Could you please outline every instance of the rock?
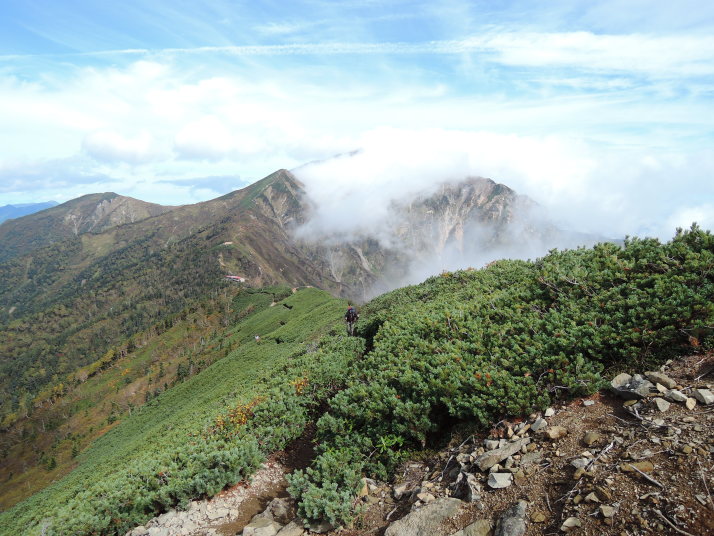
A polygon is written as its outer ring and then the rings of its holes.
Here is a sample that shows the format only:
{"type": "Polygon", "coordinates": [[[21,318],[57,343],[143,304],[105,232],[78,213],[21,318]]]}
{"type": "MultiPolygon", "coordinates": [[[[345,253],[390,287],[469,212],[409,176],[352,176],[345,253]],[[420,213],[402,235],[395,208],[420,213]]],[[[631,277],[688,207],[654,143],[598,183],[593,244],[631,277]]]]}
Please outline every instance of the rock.
{"type": "Polygon", "coordinates": [[[405,496],[410,494],[412,492],[409,488],[409,483],[403,483],[398,485],[393,488],[393,496],[396,500],[400,500],[405,496]]]}
{"type": "Polygon", "coordinates": [[[547,421],[545,421],[545,419],[539,417],[535,420],[531,426],[532,431],[537,431],[546,427],[547,427],[547,421]]]}
{"type": "Polygon", "coordinates": [[[498,489],[508,487],[512,484],[513,480],[513,475],[510,473],[490,473],[487,484],[494,489],[498,489]]]}
{"type": "Polygon", "coordinates": [[[458,511],[461,504],[460,500],[453,498],[443,498],[434,501],[417,510],[410,513],[403,518],[391,524],[386,530],[384,536],[432,536],[439,533],[438,528],[445,519],[455,515],[458,511]]]}
{"type": "Polygon", "coordinates": [[[245,526],[242,532],[243,536],[275,536],[282,527],[280,524],[270,519],[263,517],[256,517],[249,524],[245,526]]]}
{"type": "Polygon", "coordinates": [[[427,503],[432,501],[435,500],[435,496],[433,494],[426,492],[421,492],[416,495],[417,500],[418,500],[424,503],[427,503]]]}
{"type": "Polygon", "coordinates": [[[490,450],[494,450],[498,448],[499,446],[499,441],[497,440],[486,439],[485,441],[484,439],[484,445],[486,449],[490,450]]]}
{"type": "Polygon", "coordinates": [[[290,500],[283,498],[274,498],[268,505],[263,514],[263,516],[273,520],[282,525],[286,524],[295,517],[290,500]]]}
{"type": "Polygon", "coordinates": [[[590,492],[584,499],[586,503],[597,503],[601,502],[595,492],[590,492]]]}
{"type": "Polygon", "coordinates": [[[575,528],[581,527],[582,525],[581,521],[576,517],[568,517],[563,523],[559,529],[564,532],[568,532],[575,528]]]}
{"type": "Polygon", "coordinates": [[[692,410],[695,408],[697,401],[696,403],[696,399],[690,397],[689,399],[688,397],[685,403],[687,409],[692,410]]]}
{"type": "Polygon", "coordinates": [[[365,478],[362,478],[362,485],[359,491],[357,496],[360,498],[364,497],[368,495],[369,495],[369,488],[365,480],[365,478]]]}
{"type": "Polygon", "coordinates": [[[600,507],[600,511],[604,518],[611,518],[614,514],[616,509],[612,506],[606,505],[601,505],[600,507]]]}
{"type": "Polygon", "coordinates": [[[595,404],[595,401],[593,400],[584,400],[583,402],[583,406],[591,406],[595,404]]]}
{"type": "Polygon", "coordinates": [[[689,445],[683,445],[680,450],[681,450],[682,453],[687,454],[691,454],[693,450],[693,448],[689,445]]]}
{"type": "Polygon", "coordinates": [[[611,381],[612,390],[619,396],[627,400],[641,399],[646,397],[654,386],[651,382],[639,375],[632,376],[628,381],[624,381],[628,375],[624,374],[621,374],[611,381]]]}
{"type": "Polygon", "coordinates": [[[305,534],[305,530],[303,526],[297,521],[293,520],[277,532],[276,536],[302,536],[305,534]]]}
{"type": "Polygon", "coordinates": [[[676,387],[676,381],[672,379],[665,374],[661,372],[651,371],[647,371],[644,375],[650,382],[654,383],[658,383],[664,386],[669,389],[672,389],[676,387]]]}
{"type": "Polygon", "coordinates": [[[632,376],[626,373],[622,373],[613,378],[611,382],[611,387],[616,390],[622,387],[626,387],[630,383],[632,376]]]}
{"type": "Polygon", "coordinates": [[[688,397],[681,392],[675,389],[669,389],[665,394],[665,398],[673,402],[677,402],[682,403],[686,402],[688,397]]]}
{"type": "Polygon", "coordinates": [[[561,426],[554,426],[549,428],[546,432],[546,434],[550,439],[554,440],[559,439],[563,437],[568,433],[567,429],[561,426]]]}
{"type": "Polygon", "coordinates": [[[451,536],[488,536],[491,532],[491,522],[486,519],[482,519],[476,521],[472,523],[466,527],[452,534],[451,536]]]}
{"type": "Polygon", "coordinates": [[[466,502],[476,502],[480,500],[481,487],[480,484],[474,475],[469,473],[461,472],[457,478],[456,482],[454,483],[452,495],[453,497],[464,500],[466,502]]]}
{"type": "Polygon", "coordinates": [[[524,536],[526,529],[525,518],[526,510],[528,503],[524,500],[520,500],[505,511],[498,520],[495,527],[494,536],[524,536]]]}
{"type": "Polygon", "coordinates": [[[663,385],[659,383],[656,383],[655,386],[658,392],[665,394],[668,390],[668,388],[663,385]]]}
{"type": "Polygon", "coordinates": [[[644,460],[646,461],[642,461],[630,463],[625,463],[620,465],[620,469],[625,472],[636,472],[635,469],[636,469],[645,473],[651,473],[654,469],[653,465],[650,461],[644,460]]]}
{"type": "Polygon", "coordinates": [[[545,417],[550,417],[554,415],[555,415],[555,409],[553,408],[547,408],[544,413],[545,417]]]}
{"type": "Polygon", "coordinates": [[[583,438],[583,443],[588,447],[599,441],[601,437],[600,433],[592,431],[588,431],[583,438]]]}
{"type": "Polygon", "coordinates": [[[692,389],[692,396],[699,402],[706,405],[714,404],[714,394],[708,389],[692,389]]]}
{"type": "Polygon", "coordinates": [[[671,403],[662,398],[658,397],[653,399],[653,401],[657,407],[660,412],[665,412],[670,409],[671,403]]]}
{"type": "Polygon", "coordinates": [[[523,455],[520,461],[521,467],[527,467],[536,463],[540,462],[543,456],[542,451],[533,451],[523,455]]]}
{"type": "Polygon", "coordinates": [[[581,457],[583,458],[577,458],[571,461],[569,464],[577,469],[583,469],[589,465],[590,461],[588,458],[581,457]]]}
{"type": "Polygon", "coordinates": [[[332,524],[325,520],[318,523],[313,523],[309,525],[309,531],[320,534],[328,532],[333,530],[336,528],[332,524]]]}
{"type": "Polygon", "coordinates": [[[546,521],[547,517],[543,512],[537,511],[531,515],[531,521],[534,523],[543,523],[546,521]]]}
{"type": "Polygon", "coordinates": [[[476,458],[475,463],[481,471],[486,471],[494,465],[499,463],[520,450],[522,446],[526,445],[530,442],[530,438],[523,438],[507,444],[497,449],[491,450],[476,458]]]}

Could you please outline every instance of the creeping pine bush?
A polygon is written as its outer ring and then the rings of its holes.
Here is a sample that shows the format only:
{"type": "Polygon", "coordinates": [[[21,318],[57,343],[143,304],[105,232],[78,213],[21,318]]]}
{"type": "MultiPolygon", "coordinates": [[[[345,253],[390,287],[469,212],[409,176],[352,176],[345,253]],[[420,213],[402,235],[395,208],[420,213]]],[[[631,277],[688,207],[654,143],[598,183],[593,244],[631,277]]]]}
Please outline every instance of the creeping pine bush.
{"type": "Polygon", "coordinates": [[[113,479],[90,483],[86,489],[78,494],[61,509],[43,533],[49,535],[98,534],[123,534],[173,505],[186,505],[190,499],[206,495],[211,496],[221,491],[226,484],[238,481],[255,471],[263,459],[256,441],[250,437],[231,442],[215,439],[192,443],[162,458],[139,461],[113,479]]]}
{"type": "Polygon", "coordinates": [[[298,501],[298,514],[307,524],[326,520],[334,526],[350,521],[354,513],[354,500],[361,486],[361,478],[362,466],[359,454],[353,449],[343,448],[334,450],[328,450],[319,456],[307,471],[298,470],[287,477],[289,483],[288,492],[298,501]]]}
{"type": "Polygon", "coordinates": [[[663,244],[653,239],[628,239],[623,246],[600,244],[590,249],[554,251],[536,262],[500,261],[483,270],[446,273],[418,285],[380,296],[362,309],[364,321],[360,328],[370,350],[344,388],[328,401],[327,412],[317,422],[317,436],[323,448],[358,448],[366,471],[379,476],[387,475],[397,461],[400,447],[420,448],[443,430],[444,423],[462,420],[486,425],[504,416],[521,414],[546,407],[554,398],[590,394],[602,385],[602,370],[653,366],[671,356],[711,346],[714,315],[714,236],[694,226],[690,231],[679,231],[671,242],[663,244]]]}

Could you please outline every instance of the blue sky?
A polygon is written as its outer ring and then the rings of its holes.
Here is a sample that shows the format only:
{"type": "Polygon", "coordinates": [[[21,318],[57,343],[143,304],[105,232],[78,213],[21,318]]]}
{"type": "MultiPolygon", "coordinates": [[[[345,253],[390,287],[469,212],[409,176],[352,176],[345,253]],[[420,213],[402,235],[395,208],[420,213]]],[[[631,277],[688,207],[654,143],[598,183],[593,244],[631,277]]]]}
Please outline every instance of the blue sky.
{"type": "Polygon", "coordinates": [[[0,1],[0,204],[69,199],[91,192],[110,191],[168,205],[208,200],[278,170],[362,148],[372,160],[341,171],[345,183],[369,182],[377,195],[402,181],[411,188],[471,174],[489,176],[533,197],[566,225],[589,231],[670,236],[675,226],[697,221],[714,226],[714,3],[684,0],[676,2],[632,0],[526,2],[522,1],[327,1],[278,2],[182,1],[0,1]]]}

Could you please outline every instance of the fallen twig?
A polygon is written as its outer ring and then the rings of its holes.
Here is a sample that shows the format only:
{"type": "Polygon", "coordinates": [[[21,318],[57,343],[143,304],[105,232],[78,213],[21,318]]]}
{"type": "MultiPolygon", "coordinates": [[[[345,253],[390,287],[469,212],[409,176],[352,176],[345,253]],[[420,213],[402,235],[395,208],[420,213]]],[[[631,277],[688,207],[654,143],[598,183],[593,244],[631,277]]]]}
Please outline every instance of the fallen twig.
{"type": "Polygon", "coordinates": [[[705,477],[704,473],[704,469],[702,467],[700,460],[697,460],[698,465],[700,470],[700,475],[704,484],[705,489],[709,498],[709,504],[710,506],[714,504],[714,502],[712,499],[711,491],[709,490],[705,477]]]}
{"type": "Polygon", "coordinates": [[[677,532],[686,536],[696,536],[679,528],[675,525],[658,509],[654,509],[653,511],[672,528],[677,532]]]}
{"type": "Polygon", "coordinates": [[[632,464],[626,464],[630,467],[635,471],[641,475],[647,480],[653,484],[657,485],[659,487],[664,489],[665,486],[642,471],[636,467],[632,464]]]}
{"type": "Polygon", "coordinates": [[[615,443],[613,440],[612,442],[603,449],[598,455],[598,456],[591,460],[588,464],[585,469],[587,471],[605,454],[610,450],[612,449],[615,443]]]}
{"type": "Polygon", "coordinates": [[[397,507],[394,507],[387,515],[385,519],[388,522],[391,516],[391,515],[395,513],[397,509],[397,507]]]}

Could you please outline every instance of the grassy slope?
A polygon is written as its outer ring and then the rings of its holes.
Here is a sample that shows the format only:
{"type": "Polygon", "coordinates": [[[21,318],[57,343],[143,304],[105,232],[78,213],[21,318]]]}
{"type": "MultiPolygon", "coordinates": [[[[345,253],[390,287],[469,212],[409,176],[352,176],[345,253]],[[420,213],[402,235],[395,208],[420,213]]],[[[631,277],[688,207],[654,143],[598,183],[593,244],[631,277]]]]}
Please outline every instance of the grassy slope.
{"type": "Polygon", "coordinates": [[[219,414],[232,404],[249,401],[261,391],[261,378],[268,377],[272,368],[278,367],[301,349],[304,343],[331,329],[340,318],[344,303],[317,289],[304,289],[273,306],[266,306],[265,295],[257,295],[257,311],[226,331],[225,338],[240,345],[237,349],[199,374],[165,392],[99,439],[85,452],[79,456],[79,467],[66,477],[0,516],[0,534],[20,534],[35,520],[40,519],[74,495],[89,478],[93,481],[110,477],[113,472],[137,458],[155,455],[187,440],[189,434],[200,432],[219,414]],[[261,343],[256,343],[254,339],[255,334],[261,335],[261,343]]]}

